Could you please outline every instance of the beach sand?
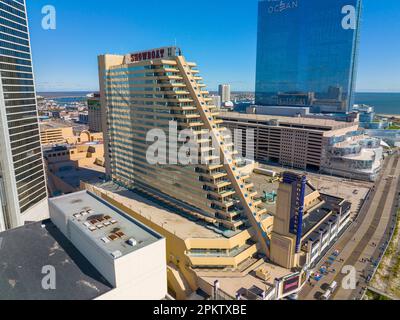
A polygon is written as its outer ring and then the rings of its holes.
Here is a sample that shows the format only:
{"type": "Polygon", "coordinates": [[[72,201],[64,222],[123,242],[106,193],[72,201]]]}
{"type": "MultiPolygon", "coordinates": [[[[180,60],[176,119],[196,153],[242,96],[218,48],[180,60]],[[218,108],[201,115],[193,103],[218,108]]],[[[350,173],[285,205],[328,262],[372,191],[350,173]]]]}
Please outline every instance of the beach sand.
{"type": "Polygon", "coordinates": [[[395,118],[400,119],[400,115],[398,114],[378,114],[378,116],[383,117],[391,118],[395,118]]]}

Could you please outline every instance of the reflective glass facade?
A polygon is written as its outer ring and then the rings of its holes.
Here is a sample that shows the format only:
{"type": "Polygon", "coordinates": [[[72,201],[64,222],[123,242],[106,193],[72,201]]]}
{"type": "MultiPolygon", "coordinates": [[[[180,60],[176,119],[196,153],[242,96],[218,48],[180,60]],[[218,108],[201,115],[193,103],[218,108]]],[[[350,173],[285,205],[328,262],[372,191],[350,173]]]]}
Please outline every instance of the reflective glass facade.
{"type": "Polygon", "coordinates": [[[264,0],[259,2],[258,45],[256,91],[256,104],[260,105],[287,106],[311,106],[314,112],[347,112],[352,109],[357,62],[357,53],[359,33],[359,24],[361,12],[361,0],[264,0]]]}
{"type": "Polygon", "coordinates": [[[0,136],[2,148],[0,156],[0,170],[2,202],[2,209],[6,227],[15,227],[15,216],[23,213],[47,198],[47,194],[40,139],[35,89],[31,58],[30,42],[25,4],[24,0],[0,0],[0,7],[0,116],[1,132],[0,136]]]}

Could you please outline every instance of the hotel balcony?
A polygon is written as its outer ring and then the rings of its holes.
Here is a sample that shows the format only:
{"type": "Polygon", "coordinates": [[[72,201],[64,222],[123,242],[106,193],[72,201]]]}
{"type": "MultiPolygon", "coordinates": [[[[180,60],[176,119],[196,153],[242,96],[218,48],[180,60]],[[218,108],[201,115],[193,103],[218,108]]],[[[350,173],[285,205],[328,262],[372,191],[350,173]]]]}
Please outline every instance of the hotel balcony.
{"type": "Polygon", "coordinates": [[[181,118],[192,119],[200,118],[201,116],[199,114],[193,113],[195,114],[184,114],[177,116],[181,118]]]}
{"type": "Polygon", "coordinates": [[[221,119],[214,119],[213,122],[215,124],[222,124],[225,122],[221,119]]]}
{"type": "Polygon", "coordinates": [[[219,170],[223,168],[223,164],[219,163],[215,163],[217,164],[209,164],[204,166],[205,170],[207,170],[209,172],[216,172],[214,171],[219,170]]]}
{"type": "Polygon", "coordinates": [[[202,135],[206,135],[210,132],[206,129],[202,129],[200,130],[195,130],[194,129],[193,134],[198,136],[202,135]]]}
{"type": "Polygon", "coordinates": [[[209,187],[215,187],[219,189],[222,188],[227,187],[231,185],[231,182],[228,180],[224,180],[226,181],[221,181],[217,182],[213,181],[204,181],[204,184],[208,186],[209,187]]]}
{"type": "Polygon", "coordinates": [[[180,70],[179,72],[179,69],[173,68],[165,68],[163,69],[162,69],[159,71],[172,72],[179,74],[180,70]]]}
{"type": "Polygon", "coordinates": [[[244,174],[246,175],[240,175],[238,176],[238,180],[244,182],[245,184],[245,181],[251,178],[250,175],[244,174]]]}
{"type": "Polygon", "coordinates": [[[252,201],[252,205],[255,207],[256,207],[263,203],[260,197],[259,199],[255,199],[252,201]]]}
{"type": "Polygon", "coordinates": [[[224,199],[235,194],[235,192],[232,188],[231,190],[219,191],[217,191],[217,196],[221,198],[222,199],[224,199]]]}
{"type": "Polygon", "coordinates": [[[244,246],[229,251],[227,250],[220,250],[220,252],[214,251],[206,251],[202,252],[198,250],[196,251],[190,252],[186,255],[189,257],[190,262],[193,267],[219,267],[223,266],[230,267],[236,267],[245,260],[251,257],[257,253],[257,248],[256,244],[245,244],[244,246]]]}
{"type": "MultiPolygon", "coordinates": [[[[232,142],[227,142],[225,141],[223,146],[227,148],[232,147],[233,148],[234,147],[234,143],[232,142]]],[[[235,150],[230,151],[233,152],[237,150],[235,150]]]]}
{"type": "Polygon", "coordinates": [[[228,219],[231,221],[235,218],[242,215],[243,213],[243,211],[239,210],[233,210],[229,211],[223,210],[217,210],[218,213],[216,214],[218,215],[217,218],[223,218],[228,219]]]}
{"type": "Polygon", "coordinates": [[[187,91],[183,90],[178,90],[174,91],[159,91],[168,94],[174,95],[172,94],[179,95],[189,95],[191,94],[187,91]]]}
{"type": "Polygon", "coordinates": [[[220,115],[220,111],[219,113],[218,109],[215,108],[215,111],[210,111],[210,115],[214,117],[216,117],[220,115]]]}
{"type": "Polygon", "coordinates": [[[244,188],[245,189],[249,191],[249,192],[254,191],[256,191],[252,189],[254,188],[254,183],[250,182],[247,183],[245,183],[244,188]],[[252,190],[250,190],[251,188],[252,190]]]}
{"type": "Polygon", "coordinates": [[[220,199],[222,200],[214,199],[208,199],[212,201],[212,203],[213,203],[221,208],[228,209],[238,203],[237,202],[237,201],[233,199],[226,200],[220,199]]]}
{"type": "Polygon", "coordinates": [[[205,161],[208,163],[212,162],[213,161],[219,160],[220,158],[219,156],[211,155],[207,155],[209,156],[204,156],[203,159],[205,161]]]}
{"type": "Polygon", "coordinates": [[[196,107],[192,106],[173,106],[169,107],[169,109],[183,111],[196,111],[197,109],[196,107]]]}
{"type": "Polygon", "coordinates": [[[215,150],[215,148],[213,147],[211,147],[208,145],[204,146],[199,148],[201,149],[199,151],[202,155],[206,153],[214,152],[215,150]]]}
{"type": "Polygon", "coordinates": [[[258,208],[257,214],[261,217],[262,216],[268,213],[268,210],[265,208],[258,208]]]}
{"type": "Polygon", "coordinates": [[[161,76],[155,77],[156,79],[163,80],[183,80],[183,77],[182,76],[174,75],[175,76],[170,75],[168,76],[161,76]]]}
{"type": "Polygon", "coordinates": [[[183,122],[178,124],[184,127],[190,127],[188,128],[196,127],[200,127],[204,126],[204,123],[203,122],[196,121],[192,122],[183,122]]]}

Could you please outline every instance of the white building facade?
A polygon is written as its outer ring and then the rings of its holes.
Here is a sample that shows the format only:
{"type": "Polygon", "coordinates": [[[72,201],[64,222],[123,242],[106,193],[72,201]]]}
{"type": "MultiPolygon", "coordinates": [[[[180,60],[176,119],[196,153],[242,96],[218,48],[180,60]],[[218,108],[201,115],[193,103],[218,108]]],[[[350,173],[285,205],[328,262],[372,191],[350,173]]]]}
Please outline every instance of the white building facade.
{"type": "Polygon", "coordinates": [[[0,7],[0,156],[0,231],[17,227],[22,225],[27,221],[39,221],[48,217],[47,190],[40,138],[36,97],[30,45],[30,41],[26,9],[24,0],[0,0],[0,7]]]}

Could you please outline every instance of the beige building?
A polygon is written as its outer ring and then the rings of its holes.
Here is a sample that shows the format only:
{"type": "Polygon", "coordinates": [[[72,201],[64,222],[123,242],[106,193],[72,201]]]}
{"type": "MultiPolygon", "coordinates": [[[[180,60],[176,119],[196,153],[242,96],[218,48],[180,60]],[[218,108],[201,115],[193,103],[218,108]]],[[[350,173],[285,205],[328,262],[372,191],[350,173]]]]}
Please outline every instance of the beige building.
{"type": "Polygon", "coordinates": [[[58,171],[60,167],[65,166],[66,163],[70,163],[72,165],[77,168],[82,167],[89,166],[93,164],[104,165],[104,145],[97,143],[83,143],[85,144],[73,145],[62,145],[50,148],[44,148],[44,157],[46,161],[48,169],[51,171],[58,171]]]}
{"type": "Polygon", "coordinates": [[[350,218],[351,204],[343,199],[319,193],[307,180],[306,177],[292,173],[286,172],[283,176],[283,180],[278,189],[277,211],[274,217],[273,230],[271,240],[271,261],[287,269],[299,268],[305,270],[310,269],[326,250],[333,245],[336,239],[350,223],[350,218]]]}
{"type": "MultiPolygon", "coordinates": [[[[280,299],[298,291],[305,282],[304,274],[298,270],[291,270],[266,262],[264,257],[258,253],[258,244],[253,240],[255,231],[250,228],[236,234],[223,233],[217,228],[213,228],[211,224],[203,223],[199,220],[191,219],[171,207],[159,205],[160,199],[148,198],[110,182],[95,184],[83,184],[82,188],[91,192],[165,237],[167,245],[166,252],[168,275],[168,291],[175,298],[180,300],[191,299],[199,299],[234,300],[240,298],[246,300],[269,300],[280,299]],[[285,289],[288,283],[297,278],[297,284],[289,290],[285,289]],[[206,296],[197,296],[196,291],[202,289],[206,296]]],[[[273,220],[272,216],[268,216],[264,222],[266,228],[272,228],[273,220]]]]}
{"type": "MultiPolygon", "coordinates": [[[[179,49],[171,47],[151,50],[125,55],[103,55],[99,57],[99,75],[105,137],[105,159],[107,176],[113,181],[82,184],[82,188],[90,191],[164,236],[167,242],[168,286],[170,294],[179,299],[199,298],[196,293],[199,287],[210,299],[280,299],[299,291],[307,279],[307,267],[312,265],[348,221],[347,206],[343,200],[320,194],[301,178],[286,173],[279,191],[277,215],[269,215],[250,180],[249,167],[255,168],[254,162],[244,161],[235,149],[231,132],[225,128],[217,110],[207,92],[195,64],[186,61],[179,49]],[[194,154],[206,162],[182,164],[171,162],[172,146],[178,150],[192,142],[198,148],[194,154]],[[168,144],[158,144],[157,155],[165,154],[168,161],[162,164],[158,159],[154,164],[149,156],[155,141],[160,142],[159,136],[149,139],[148,133],[154,129],[168,136],[168,144]],[[173,145],[170,133],[173,129],[177,131],[188,129],[193,136],[188,139],[187,133],[173,145]],[[304,189],[301,195],[297,184],[300,180],[304,189]],[[330,238],[326,240],[326,229],[330,238]],[[301,202],[301,209],[295,206],[301,202]]],[[[278,130],[279,139],[271,144],[278,150],[277,159],[292,156],[298,164],[309,161],[313,166],[321,165],[320,155],[326,131],[347,132],[355,128],[349,124],[326,121],[299,123],[293,119],[267,125],[278,130]],[[299,142],[303,154],[307,144],[314,145],[305,160],[294,155],[292,149],[282,156],[279,151],[282,145],[282,138],[285,143],[299,142]]],[[[223,114],[228,124],[242,122],[223,114]]],[[[193,149],[185,149],[187,155],[192,153],[193,149]]],[[[262,127],[263,123],[255,123],[256,127],[262,127]]],[[[255,122],[250,119],[246,124],[255,122]]]]}
{"type": "Polygon", "coordinates": [[[74,136],[73,128],[71,127],[52,126],[48,124],[41,126],[40,137],[41,135],[41,141],[42,145],[48,145],[67,142],[66,141],[74,136]]]}
{"type": "Polygon", "coordinates": [[[235,141],[236,148],[242,156],[251,157],[262,163],[273,163],[293,168],[318,171],[354,179],[375,181],[382,167],[383,154],[379,139],[370,138],[359,128],[359,122],[343,122],[313,118],[290,117],[231,113],[223,113],[219,116],[224,122],[225,126],[230,129],[235,141]],[[251,155],[246,154],[251,150],[251,155]]]}
{"type": "Polygon", "coordinates": [[[71,193],[79,190],[80,179],[92,181],[99,178],[104,175],[104,150],[103,137],[102,133],[91,133],[87,131],[83,131],[78,136],[72,136],[66,135],[61,139],[59,143],[44,145],[43,150],[45,162],[47,170],[48,182],[48,188],[51,195],[55,195],[71,193]]]}
{"type": "MultiPolygon", "coordinates": [[[[179,299],[193,298],[197,289],[201,289],[211,297],[233,299],[238,295],[247,299],[279,299],[299,290],[305,280],[301,271],[288,269],[265,262],[270,255],[269,246],[274,218],[269,215],[249,178],[249,167],[254,168],[254,162],[246,162],[234,151],[232,138],[218,117],[219,113],[209,97],[195,64],[186,61],[177,48],[162,48],[126,55],[104,55],[99,57],[99,73],[105,142],[106,173],[112,182],[85,183],[83,186],[161,234],[167,239],[168,284],[170,292],[179,299]],[[204,162],[181,165],[169,162],[152,164],[149,160],[147,151],[154,145],[146,139],[149,130],[158,129],[168,133],[172,120],[178,130],[188,129],[195,136],[191,140],[198,148],[198,154],[204,162]],[[297,285],[291,290],[284,290],[285,285],[297,278],[297,285]],[[258,293],[251,292],[255,287],[259,288],[258,293]]],[[[168,150],[167,155],[171,157],[170,144],[158,151],[168,150]]],[[[178,142],[178,149],[189,141],[178,142]]]]}
{"type": "MultiPolygon", "coordinates": [[[[229,238],[237,236],[244,232],[250,232],[259,252],[268,255],[268,237],[263,226],[266,212],[247,175],[241,172],[242,165],[230,137],[218,118],[218,111],[212,103],[195,63],[187,62],[178,48],[168,47],[125,55],[103,55],[99,57],[99,73],[102,107],[107,118],[103,120],[103,124],[107,124],[105,145],[106,173],[114,182],[147,195],[175,208],[187,216],[207,224],[229,238]],[[150,164],[147,151],[154,145],[145,138],[151,129],[159,129],[168,135],[171,122],[175,122],[177,131],[188,130],[192,136],[190,143],[196,147],[199,157],[199,163],[184,165],[171,161],[171,144],[165,146],[158,151],[167,153],[168,163],[150,164]]],[[[176,142],[177,150],[185,146],[187,141],[176,142]]],[[[242,241],[240,251],[247,249],[247,244],[242,241]]]]}
{"type": "Polygon", "coordinates": [[[41,124],[41,142],[43,146],[62,144],[77,144],[91,142],[103,142],[103,136],[102,132],[97,132],[83,131],[79,134],[75,134],[73,127],[64,125],[58,122],[51,123],[41,124]]]}

